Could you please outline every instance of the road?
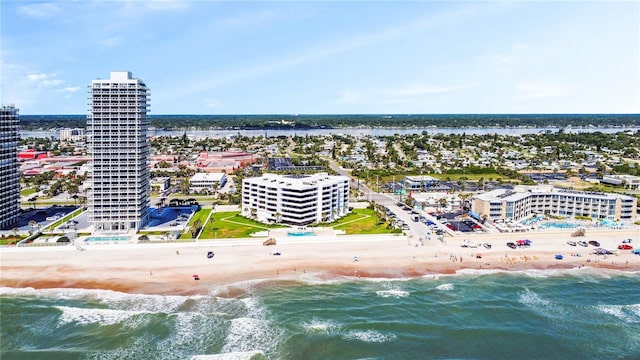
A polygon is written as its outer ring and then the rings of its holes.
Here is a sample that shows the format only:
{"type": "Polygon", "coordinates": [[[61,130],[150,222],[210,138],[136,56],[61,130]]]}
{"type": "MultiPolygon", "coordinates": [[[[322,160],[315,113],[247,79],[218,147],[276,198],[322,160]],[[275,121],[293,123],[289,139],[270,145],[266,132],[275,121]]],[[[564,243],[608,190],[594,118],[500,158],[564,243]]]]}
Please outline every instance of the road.
{"type": "MultiPolygon", "coordinates": [[[[378,193],[374,191],[369,188],[363,182],[359,182],[359,189],[364,195],[365,199],[386,206],[392,205],[396,203],[395,197],[391,195],[382,193],[378,193]]],[[[350,177],[352,186],[357,186],[358,180],[353,178],[351,175],[351,170],[348,170],[341,167],[332,159],[328,159],[329,167],[340,175],[350,177]]]]}
{"type": "MultiPolygon", "coordinates": [[[[402,207],[398,205],[397,199],[393,195],[376,192],[367,187],[364,183],[359,182],[360,189],[364,194],[365,198],[369,201],[375,202],[386,207],[397,216],[397,218],[409,226],[410,230],[406,231],[409,236],[409,242],[416,245],[421,244],[420,239],[431,241],[438,239],[438,236],[425,224],[421,222],[416,222],[412,220],[416,214],[411,213],[412,210],[406,210],[402,207]]],[[[353,186],[357,186],[357,180],[351,176],[351,171],[340,167],[336,161],[328,159],[330,168],[340,175],[349,177],[353,186]]],[[[452,235],[452,231],[448,229],[436,219],[432,216],[423,211],[418,211],[417,215],[422,216],[434,222],[439,229],[443,230],[447,234],[452,235]]]]}

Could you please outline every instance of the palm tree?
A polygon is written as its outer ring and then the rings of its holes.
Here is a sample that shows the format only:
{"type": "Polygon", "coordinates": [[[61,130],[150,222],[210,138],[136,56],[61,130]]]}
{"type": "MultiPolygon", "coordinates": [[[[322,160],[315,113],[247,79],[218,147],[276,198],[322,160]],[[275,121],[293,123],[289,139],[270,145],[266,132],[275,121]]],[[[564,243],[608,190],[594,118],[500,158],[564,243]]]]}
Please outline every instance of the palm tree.
{"type": "Polygon", "coordinates": [[[440,198],[436,201],[436,202],[440,209],[440,211],[448,205],[448,202],[446,198],[444,197],[440,198]]]}
{"type": "Polygon", "coordinates": [[[32,229],[36,227],[39,224],[34,220],[30,220],[28,224],[32,229]]]}
{"type": "Polygon", "coordinates": [[[15,226],[12,230],[12,231],[14,235],[14,242],[12,243],[16,243],[17,242],[19,229],[16,227],[15,226]]]}

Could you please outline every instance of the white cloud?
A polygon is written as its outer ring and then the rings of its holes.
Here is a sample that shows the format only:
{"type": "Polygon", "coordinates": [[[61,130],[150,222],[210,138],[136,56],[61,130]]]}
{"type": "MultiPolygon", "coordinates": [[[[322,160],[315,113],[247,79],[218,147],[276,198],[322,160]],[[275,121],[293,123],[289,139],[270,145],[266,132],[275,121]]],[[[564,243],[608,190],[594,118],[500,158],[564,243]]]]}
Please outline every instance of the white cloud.
{"type": "Polygon", "coordinates": [[[26,75],[26,80],[30,83],[35,84],[35,86],[39,88],[48,87],[54,87],[60,85],[64,83],[64,81],[60,79],[57,79],[55,74],[37,73],[30,73],[26,75]]]}
{"type": "Polygon", "coordinates": [[[573,92],[573,87],[565,85],[555,84],[544,81],[536,80],[538,81],[519,82],[521,83],[516,84],[516,89],[520,94],[514,97],[515,100],[528,100],[544,98],[550,98],[570,96],[573,92]]]}
{"type": "Polygon", "coordinates": [[[45,111],[51,103],[59,104],[64,102],[67,96],[78,96],[77,92],[83,88],[65,84],[65,80],[59,78],[56,73],[50,73],[35,71],[33,69],[22,64],[7,62],[2,62],[2,75],[0,78],[0,91],[3,103],[15,104],[20,110],[21,114],[45,113],[51,109],[45,111]]]}
{"type": "Polygon", "coordinates": [[[32,73],[27,75],[26,77],[28,81],[36,81],[45,79],[49,76],[47,74],[41,73],[32,73]]]}
{"type": "Polygon", "coordinates": [[[248,80],[293,68],[297,66],[322,60],[353,51],[402,38],[410,34],[419,33],[453,23],[463,22],[466,18],[475,17],[484,9],[474,4],[468,4],[454,9],[426,15],[418,18],[414,21],[384,28],[380,30],[349,36],[345,36],[343,40],[310,48],[296,53],[283,54],[278,58],[268,62],[263,59],[254,66],[244,66],[234,71],[228,71],[224,75],[214,74],[207,76],[199,76],[199,79],[191,82],[191,86],[185,87],[178,93],[172,93],[173,98],[188,96],[222,86],[248,80]],[[199,80],[202,78],[208,79],[205,81],[199,80]]]}
{"type": "Polygon", "coordinates": [[[76,92],[82,89],[81,88],[80,86],[68,86],[70,87],[66,87],[60,90],[62,92],[72,92],[70,93],[76,92]]]}
{"type": "Polygon", "coordinates": [[[45,18],[50,17],[57,16],[61,11],[60,7],[56,4],[52,3],[35,3],[21,6],[17,8],[18,13],[25,16],[35,18],[45,18]]]}

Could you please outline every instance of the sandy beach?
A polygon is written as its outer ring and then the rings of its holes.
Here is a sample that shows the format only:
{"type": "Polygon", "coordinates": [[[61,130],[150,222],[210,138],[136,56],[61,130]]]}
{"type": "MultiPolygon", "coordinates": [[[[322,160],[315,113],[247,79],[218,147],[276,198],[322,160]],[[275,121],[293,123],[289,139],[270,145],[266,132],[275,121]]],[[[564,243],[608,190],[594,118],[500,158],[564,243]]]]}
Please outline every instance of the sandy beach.
{"type": "Polygon", "coordinates": [[[590,230],[585,237],[572,238],[568,231],[546,231],[523,233],[477,234],[420,242],[401,236],[388,237],[348,236],[330,238],[310,237],[303,239],[279,239],[276,246],[262,246],[262,240],[221,240],[192,243],[118,245],[92,245],[81,251],[72,246],[54,247],[17,247],[0,249],[0,286],[8,287],[106,289],[130,293],[157,294],[205,294],[214,293],[219,296],[235,296],[242,292],[242,285],[228,286],[247,282],[263,283],[267,280],[321,281],[349,278],[408,278],[473,270],[492,270],[566,269],[584,267],[615,269],[626,271],[640,271],[640,257],[629,251],[616,251],[615,255],[597,256],[593,254],[594,247],[569,246],[567,240],[598,240],[603,248],[614,251],[623,239],[632,238],[634,249],[640,244],[640,232],[636,230],[590,230]],[[505,242],[529,238],[534,244],[527,248],[509,249],[505,242]],[[463,248],[459,246],[466,240],[479,244],[487,242],[493,244],[492,248],[463,248]],[[555,254],[563,254],[564,260],[555,260],[555,254]],[[206,257],[209,251],[214,251],[214,258],[206,257]],[[198,275],[200,280],[195,280],[193,275],[198,275]]]}

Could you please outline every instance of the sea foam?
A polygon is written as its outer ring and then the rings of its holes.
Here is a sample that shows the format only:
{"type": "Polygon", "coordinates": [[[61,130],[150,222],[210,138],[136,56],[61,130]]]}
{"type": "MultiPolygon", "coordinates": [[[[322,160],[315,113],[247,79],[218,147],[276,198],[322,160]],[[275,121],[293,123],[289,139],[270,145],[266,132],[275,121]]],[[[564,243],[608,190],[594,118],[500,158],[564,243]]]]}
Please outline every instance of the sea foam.
{"type": "Polygon", "coordinates": [[[566,310],[558,304],[552,302],[541,297],[536,293],[532,291],[527,288],[519,294],[519,302],[528,307],[536,313],[545,317],[554,319],[561,318],[565,318],[566,314],[566,310]]]}
{"type": "Polygon", "coordinates": [[[454,289],[454,285],[449,283],[445,283],[437,286],[436,289],[442,291],[450,291],[454,289]]]}
{"type": "Polygon", "coordinates": [[[321,320],[315,318],[310,321],[302,324],[303,328],[308,332],[316,332],[331,333],[336,331],[341,327],[333,321],[321,320]]]}
{"type": "Polygon", "coordinates": [[[376,291],[376,295],[383,297],[393,297],[398,298],[405,297],[409,296],[409,292],[401,290],[395,290],[392,289],[388,290],[382,290],[376,291]]]}
{"type": "MultiPolygon", "coordinates": [[[[110,325],[123,322],[128,319],[136,315],[145,314],[149,314],[150,312],[105,309],[87,308],[82,308],[63,306],[55,306],[55,308],[59,309],[62,313],[59,319],[59,324],[62,325],[73,323],[84,325],[92,323],[97,323],[101,325],[110,325]]],[[[131,324],[132,328],[138,324],[131,324]]]]}
{"type": "Polygon", "coordinates": [[[392,341],[396,339],[396,335],[392,334],[384,334],[376,331],[370,330],[366,330],[362,331],[358,330],[356,331],[350,331],[342,336],[347,340],[355,340],[370,343],[383,343],[387,342],[392,341]]]}
{"type": "Polygon", "coordinates": [[[258,350],[252,350],[254,351],[240,352],[235,352],[218,354],[208,355],[195,355],[190,358],[190,360],[257,360],[266,359],[263,352],[258,350]]]}
{"type": "Polygon", "coordinates": [[[613,316],[625,322],[630,323],[640,323],[640,304],[635,304],[631,305],[598,305],[596,308],[601,312],[605,314],[613,316]]]}

